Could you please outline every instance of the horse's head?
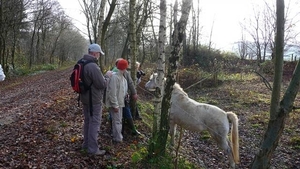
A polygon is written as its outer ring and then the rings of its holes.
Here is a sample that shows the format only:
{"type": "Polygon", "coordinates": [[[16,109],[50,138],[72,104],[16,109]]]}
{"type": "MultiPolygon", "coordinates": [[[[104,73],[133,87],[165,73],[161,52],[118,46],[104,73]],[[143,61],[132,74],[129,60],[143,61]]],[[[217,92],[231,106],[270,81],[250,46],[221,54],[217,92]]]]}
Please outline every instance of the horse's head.
{"type": "Polygon", "coordinates": [[[155,91],[158,86],[157,83],[158,74],[156,73],[152,73],[152,74],[149,79],[149,81],[145,84],[145,88],[150,91],[155,91]]]}

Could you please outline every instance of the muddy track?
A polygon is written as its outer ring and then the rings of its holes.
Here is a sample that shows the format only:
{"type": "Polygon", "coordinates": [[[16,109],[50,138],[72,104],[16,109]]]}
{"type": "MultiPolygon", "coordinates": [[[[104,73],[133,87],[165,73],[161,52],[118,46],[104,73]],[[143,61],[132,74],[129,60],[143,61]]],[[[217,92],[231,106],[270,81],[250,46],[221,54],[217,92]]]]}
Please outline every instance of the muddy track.
{"type": "Polygon", "coordinates": [[[13,78],[9,78],[4,81],[0,83],[0,125],[5,124],[12,122],[15,118],[15,116],[23,114],[25,112],[31,111],[37,107],[42,105],[54,103],[54,95],[58,92],[64,90],[70,90],[68,78],[71,72],[71,68],[64,70],[59,70],[44,72],[35,75],[31,75],[23,77],[13,78]]]}
{"type": "MultiPolygon", "coordinates": [[[[71,73],[72,67],[64,70],[58,70],[43,72],[38,74],[22,77],[6,79],[5,81],[0,83],[0,159],[0,168],[98,168],[105,168],[108,166],[129,165],[131,155],[128,154],[128,147],[130,144],[134,145],[145,141],[144,137],[136,137],[128,134],[123,137],[127,141],[117,146],[112,146],[109,125],[107,121],[108,112],[103,112],[103,119],[98,142],[107,152],[105,156],[97,157],[90,157],[80,150],[82,142],[82,131],[83,117],[81,112],[81,108],[77,105],[77,95],[72,90],[70,86],[69,77],[71,73]]],[[[141,127],[140,131],[144,133],[151,133],[144,131],[141,127]]],[[[136,122],[137,126],[143,122],[136,122]]]]}

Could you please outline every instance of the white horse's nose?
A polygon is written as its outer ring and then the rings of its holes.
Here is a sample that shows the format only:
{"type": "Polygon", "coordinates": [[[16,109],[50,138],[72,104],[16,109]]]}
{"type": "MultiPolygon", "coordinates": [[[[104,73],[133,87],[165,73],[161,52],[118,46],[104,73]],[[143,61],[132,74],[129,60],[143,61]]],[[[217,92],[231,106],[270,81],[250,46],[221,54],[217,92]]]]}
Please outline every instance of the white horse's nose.
{"type": "Polygon", "coordinates": [[[155,91],[155,85],[154,87],[153,82],[149,81],[145,84],[145,88],[149,91],[155,91]]]}
{"type": "Polygon", "coordinates": [[[145,87],[148,91],[149,87],[150,81],[149,81],[145,84],[145,87]]]}

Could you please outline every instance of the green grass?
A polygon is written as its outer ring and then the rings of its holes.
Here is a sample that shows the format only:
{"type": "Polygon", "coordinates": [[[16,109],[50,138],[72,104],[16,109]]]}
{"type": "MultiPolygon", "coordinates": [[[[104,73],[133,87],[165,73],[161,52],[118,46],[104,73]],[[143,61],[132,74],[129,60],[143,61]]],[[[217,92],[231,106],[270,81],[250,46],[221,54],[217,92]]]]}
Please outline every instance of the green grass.
{"type": "Polygon", "coordinates": [[[265,111],[267,112],[262,112],[259,114],[253,114],[253,115],[248,117],[248,119],[251,123],[256,124],[254,123],[266,124],[269,120],[269,112],[265,111]]]}
{"type": "Polygon", "coordinates": [[[68,126],[68,123],[64,121],[61,121],[60,123],[60,127],[63,127],[64,128],[68,126]]]}
{"type": "Polygon", "coordinates": [[[232,74],[224,73],[220,72],[218,75],[218,79],[224,81],[250,81],[258,78],[258,76],[256,74],[252,73],[238,73],[232,74]]]}
{"type": "Polygon", "coordinates": [[[29,75],[33,74],[32,75],[40,73],[45,71],[54,70],[58,68],[57,65],[51,64],[46,64],[42,65],[36,65],[31,68],[31,69],[25,66],[19,67],[14,70],[14,74],[18,76],[29,75]]]}
{"type": "Polygon", "coordinates": [[[208,131],[202,131],[200,135],[200,139],[202,140],[206,140],[210,139],[211,136],[210,135],[208,131]]]}
{"type": "Polygon", "coordinates": [[[295,149],[300,149],[300,136],[295,136],[290,139],[290,143],[293,147],[295,149]]]}

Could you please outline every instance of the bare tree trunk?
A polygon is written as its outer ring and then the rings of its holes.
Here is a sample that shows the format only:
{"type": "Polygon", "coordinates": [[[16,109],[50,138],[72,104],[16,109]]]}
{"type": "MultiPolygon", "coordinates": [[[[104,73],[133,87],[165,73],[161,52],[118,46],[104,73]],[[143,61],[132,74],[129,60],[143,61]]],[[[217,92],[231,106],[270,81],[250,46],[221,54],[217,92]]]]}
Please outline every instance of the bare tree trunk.
{"type": "MultiPolygon", "coordinates": [[[[3,35],[4,31],[4,29],[5,29],[3,25],[4,19],[4,13],[3,8],[4,10],[4,5],[2,5],[4,4],[0,5],[0,65],[1,63],[3,67],[5,66],[4,63],[4,54],[3,56],[4,50],[4,46],[5,40],[3,35]]],[[[4,70],[5,73],[5,68],[3,68],[4,70]]]]}
{"type": "Polygon", "coordinates": [[[153,125],[152,140],[149,146],[148,154],[149,158],[156,157],[160,156],[165,154],[165,150],[164,145],[158,145],[159,138],[158,132],[158,128],[157,128],[159,120],[159,112],[161,112],[161,101],[162,97],[161,93],[164,89],[163,86],[163,82],[165,70],[165,52],[166,32],[166,10],[167,12],[166,5],[166,0],[160,0],[160,19],[159,34],[158,45],[159,55],[157,65],[157,69],[158,77],[157,81],[159,89],[158,94],[155,99],[155,112],[154,116],[153,125]]]}
{"type": "Polygon", "coordinates": [[[29,63],[29,68],[31,68],[33,64],[35,55],[34,48],[34,43],[36,31],[37,23],[36,23],[37,21],[34,22],[34,27],[32,32],[31,41],[30,48],[29,63]]]}
{"type": "MultiPolygon", "coordinates": [[[[169,28],[170,26],[169,33],[169,42],[170,46],[172,42],[172,38],[173,24],[173,20],[174,14],[172,14],[176,11],[170,10],[170,19],[169,28]]],[[[172,5],[170,5],[170,8],[172,8],[172,5]]]]}
{"type": "Polygon", "coordinates": [[[197,20],[196,35],[196,39],[197,49],[199,47],[199,43],[200,31],[200,0],[198,0],[198,1],[197,5],[198,3],[197,10],[197,20]]]}
{"type": "MultiPolygon", "coordinates": [[[[159,131],[153,139],[157,139],[152,141],[153,142],[152,147],[154,149],[149,149],[149,155],[156,157],[165,155],[166,144],[167,142],[167,138],[169,130],[169,118],[170,102],[173,86],[176,80],[177,72],[177,63],[179,60],[179,53],[181,49],[185,34],[185,31],[188,19],[189,14],[192,4],[192,0],[183,0],[181,11],[182,14],[179,22],[175,22],[174,30],[172,38],[172,47],[171,56],[169,60],[166,83],[163,87],[163,83],[161,86],[164,90],[161,89],[163,97],[162,98],[160,114],[161,114],[160,124],[159,131]]],[[[175,2],[174,9],[177,9],[178,4],[177,0],[175,2]]],[[[175,16],[176,14],[174,12],[174,20],[177,20],[175,16]]],[[[164,0],[161,0],[161,3],[165,3],[164,0]]],[[[161,4],[162,7],[166,4],[161,4]]],[[[166,34],[164,28],[164,35],[166,34]]],[[[165,24],[166,22],[162,23],[165,24]]]]}
{"type": "MultiPolygon", "coordinates": [[[[135,67],[137,51],[136,31],[136,21],[135,17],[136,11],[136,0],[130,0],[129,11],[129,32],[130,50],[130,55],[128,55],[129,66],[130,70],[129,71],[134,84],[136,85],[136,76],[135,71],[136,71],[135,67]]],[[[136,114],[136,100],[132,99],[130,99],[130,104],[132,115],[135,116],[136,114]]]]}
{"type": "Polygon", "coordinates": [[[171,104],[170,101],[173,88],[174,83],[175,85],[177,74],[177,64],[179,61],[179,55],[181,48],[182,50],[182,45],[186,35],[185,34],[186,27],[190,11],[193,1],[191,0],[183,0],[182,4],[181,13],[181,17],[179,21],[180,22],[173,22],[175,23],[174,30],[172,38],[172,47],[171,56],[169,59],[168,69],[167,73],[167,77],[165,87],[163,94],[162,102],[161,117],[159,140],[161,140],[162,147],[160,148],[165,148],[169,129],[169,113],[171,104]]]}
{"type": "Polygon", "coordinates": [[[212,38],[214,25],[214,21],[213,20],[212,26],[210,32],[209,40],[208,49],[210,51],[212,47],[212,38]]]}
{"type": "MultiPolygon", "coordinates": [[[[143,1],[143,11],[142,15],[139,20],[138,13],[137,11],[134,15],[138,17],[135,17],[136,30],[135,35],[136,33],[136,38],[137,54],[136,54],[138,57],[138,46],[139,46],[141,41],[143,28],[144,28],[147,23],[147,19],[148,19],[151,12],[148,12],[152,10],[150,4],[150,0],[147,0],[143,1]]],[[[128,31],[127,37],[126,37],[123,48],[121,56],[122,58],[126,58],[127,55],[128,57],[129,52],[128,48],[128,44],[130,36],[130,31],[128,31]]],[[[139,9],[135,9],[136,11],[139,9]]]]}
{"type": "MultiPolygon", "coordinates": [[[[98,24],[98,37],[96,43],[100,44],[102,48],[102,50],[106,51],[105,50],[104,44],[104,34],[103,36],[101,35],[106,33],[105,32],[103,29],[104,21],[104,12],[105,6],[107,1],[105,0],[101,0],[100,5],[99,11],[100,15],[99,13],[98,24]]],[[[103,73],[104,70],[104,63],[106,59],[106,56],[105,55],[100,57],[98,63],[99,61],[100,68],[103,73]]],[[[107,51],[106,54],[108,54],[107,51]]]]}
{"type": "Polygon", "coordinates": [[[101,44],[101,45],[102,49],[103,47],[101,43],[102,41],[102,37],[104,39],[102,35],[103,31],[104,17],[104,10],[102,10],[106,8],[105,7],[107,1],[105,0],[101,0],[100,5],[100,9],[103,9],[99,11],[100,13],[98,20],[98,41],[95,43],[101,44]]]}
{"type": "MultiPolygon", "coordinates": [[[[136,20],[136,24],[137,26],[136,30],[137,42],[137,46],[139,46],[141,42],[143,28],[147,25],[147,21],[150,15],[152,8],[151,10],[150,0],[146,0],[144,1],[143,2],[143,11],[142,15],[139,20],[138,17],[138,15],[137,16],[135,20],[136,20]]],[[[137,11],[136,14],[138,14],[138,13],[137,11]]]]}
{"type": "Polygon", "coordinates": [[[129,34],[130,33],[128,33],[126,38],[124,44],[121,56],[123,58],[127,57],[125,56],[128,55],[128,51],[129,53],[128,48],[129,34]]]}
{"type": "MultiPolygon", "coordinates": [[[[109,11],[106,18],[105,18],[102,29],[99,33],[99,37],[101,33],[101,38],[99,38],[100,40],[101,47],[103,47],[105,51],[106,48],[105,43],[105,38],[109,24],[111,24],[108,22],[110,22],[112,15],[117,4],[117,0],[112,0],[111,4],[110,5],[109,11]]],[[[101,60],[100,65],[103,69],[107,61],[107,56],[102,57],[104,58],[101,57],[101,60]]],[[[105,8],[102,8],[102,12],[103,10],[105,8]]],[[[103,0],[101,2],[101,4],[102,6],[102,2],[103,0]]],[[[105,7],[105,4],[104,5],[105,7]]],[[[101,19],[101,16],[100,17],[101,19]]]]}
{"type": "Polygon", "coordinates": [[[300,77],[300,66],[299,61],[293,75],[292,81],[291,81],[287,90],[282,100],[279,103],[282,75],[283,58],[284,38],[284,0],[277,0],[277,27],[276,46],[275,72],[271,103],[270,112],[270,119],[268,125],[267,131],[265,133],[264,138],[260,147],[258,153],[255,157],[251,165],[251,169],[263,169],[270,168],[270,161],[273,154],[277,146],[285,125],[285,121],[289,114],[292,110],[294,101],[299,89],[300,77]]]}
{"type": "MultiPolygon", "coordinates": [[[[118,0],[112,0],[111,4],[110,5],[109,11],[104,21],[104,11],[106,3],[107,2],[103,0],[99,5],[99,1],[94,1],[82,0],[83,6],[81,5],[82,8],[86,18],[88,34],[90,42],[91,43],[95,42],[101,45],[105,52],[105,35],[107,31],[109,23],[115,8],[117,1],[118,0]],[[91,33],[90,29],[91,30],[93,31],[91,33]]],[[[105,55],[104,57],[102,57],[101,56],[99,61],[101,70],[104,71],[104,59],[105,55]]]]}
{"type": "MultiPolygon", "coordinates": [[[[61,36],[64,30],[68,28],[70,23],[66,20],[62,20],[61,24],[60,22],[60,28],[59,26],[60,30],[59,28],[58,33],[54,39],[53,46],[53,47],[50,53],[49,59],[49,63],[54,63],[54,54],[57,47],[57,46],[59,39],[61,36]]],[[[61,60],[64,61],[66,60],[61,60]]]]}

